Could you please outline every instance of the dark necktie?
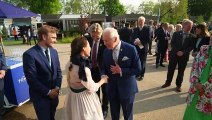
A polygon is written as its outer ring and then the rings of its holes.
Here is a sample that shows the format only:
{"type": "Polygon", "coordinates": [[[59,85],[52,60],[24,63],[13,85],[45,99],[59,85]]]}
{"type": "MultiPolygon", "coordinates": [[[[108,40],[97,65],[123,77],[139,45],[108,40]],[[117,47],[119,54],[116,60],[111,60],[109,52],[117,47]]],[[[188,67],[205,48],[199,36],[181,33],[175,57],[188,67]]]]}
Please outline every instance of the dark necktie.
{"type": "Polygon", "coordinates": [[[48,47],[45,51],[45,54],[47,58],[48,62],[50,62],[49,58],[48,47]]]}
{"type": "Polygon", "coordinates": [[[97,42],[95,42],[93,46],[92,55],[92,66],[94,69],[97,65],[97,42]]]}

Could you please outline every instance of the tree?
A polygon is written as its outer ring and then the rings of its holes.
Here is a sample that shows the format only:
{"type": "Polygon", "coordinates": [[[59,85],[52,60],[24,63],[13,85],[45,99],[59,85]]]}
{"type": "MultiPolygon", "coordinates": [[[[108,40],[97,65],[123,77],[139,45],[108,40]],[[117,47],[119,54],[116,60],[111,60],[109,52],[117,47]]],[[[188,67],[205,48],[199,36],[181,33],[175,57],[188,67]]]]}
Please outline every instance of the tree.
{"type": "Polygon", "coordinates": [[[203,22],[204,22],[204,17],[202,16],[198,16],[196,20],[196,23],[199,24],[203,22]]]}
{"type": "Polygon", "coordinates": [[[66,14],[70,13],[77,14],[83,13],[87,13],[91,14],[100,13],[99,6],[100,1],[103,1],[101,0],[71,0],[65,4],[65,12],[66,14]]]}
{"type": "Polygon", "coordinates": [[[184,19],[188,18],[187,11],[188,1],[186,0],[179,0],[181,1],[174,0],[176,1],[170,0],[163,0],[165,1],[161,2],[160,7],[161,11],[160,16],[161,14],[161,19],[159,19],[163,22],[176,23],[183,20],[184,19]]]}
{"type": "Polygon", "coordinates": [[[191,16],[203,16],[205,20],[208,20],[209,18],[212,14],[212,6],[211,8],[212,4],[212,0],[188,0],[188,11],[191,16]]]}
{"type": "Polygon", "coordinates": [[[6,2],[14,5],[22,8],[28,9],[29,7],[26,1],[27,0],[2,0],[6,2]]]}
{"type": "Polygon", "coordinates": [[[61,10],[62,6],[60,0],[4,0],[4,1],[15,5],[16,6],[27,9],[35,13],[44,14],[58,14],[61,10]]]}
{"type": "Polygon", "coordinates": [[[138,14],[140,12],[136,9],[138,8],[134,8],[136,7],[134,6],[130,4],[131,5],[127,5],[126,4],[125,9],[127,12],[127,13],[132,14],[133,13],[134,14],[138,14]]]}
{"type": "Polygon", "coordinates": [[[118,1],[120,0],[107,0],[100,2],[100,9],[104,10],[103,13],[108,15],[109,16],[113,17],[114,16],[124,14],[126,13],[125,7],[118,1]]]}
{"type": "Polygon", "coordinates": [[[140,4],[138,8],[140,14],[141,13],[142,13],[146,15],[152,15],[153,14],[153,10],[155,5],[154,2],[150,1],[146,2],[142,2],[144,3],[140,4]]]}
{"type": "Polygon", "coordinates": [[[29,10],[36,13],[43,14],[58,14],[61,10],[62,6],[60,0],[30,0],[26,1],[29,7],[29,10]]]}

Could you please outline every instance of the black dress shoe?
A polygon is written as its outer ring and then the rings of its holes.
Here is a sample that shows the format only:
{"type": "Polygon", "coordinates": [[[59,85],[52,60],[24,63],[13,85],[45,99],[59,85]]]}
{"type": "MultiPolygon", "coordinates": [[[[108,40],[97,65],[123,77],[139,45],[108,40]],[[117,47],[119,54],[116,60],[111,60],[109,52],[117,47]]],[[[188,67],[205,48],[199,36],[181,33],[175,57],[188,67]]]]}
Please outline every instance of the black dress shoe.
{"type": "Polygon", "coordinates": [[[181,92],[181,90],[182,92],[181,87],[176,87],[176,92],[181,92]]]}
{"type": "Polygon", "coordinates": [[[139,76],[138,78],[137,76],[137,81],[141,81],[145,78],[143,76],[139,76]]]}
{"type": "Polygon", "coordinates": [[[170,84],[165,83],[165,84],[161,86],[161,88],[165,88],[170,86],[170,84]]]}
{"type": "Polygon", "coordinates": [[[160,65],[161,67],[165,67],[165,65],[161,64],[160,65]]]}
{"type": "Polygon", "coordinates": [[[107,111],[103,111],[103,115],[104,119],[106,119],[108,111],[107,113],[107,111]]]}

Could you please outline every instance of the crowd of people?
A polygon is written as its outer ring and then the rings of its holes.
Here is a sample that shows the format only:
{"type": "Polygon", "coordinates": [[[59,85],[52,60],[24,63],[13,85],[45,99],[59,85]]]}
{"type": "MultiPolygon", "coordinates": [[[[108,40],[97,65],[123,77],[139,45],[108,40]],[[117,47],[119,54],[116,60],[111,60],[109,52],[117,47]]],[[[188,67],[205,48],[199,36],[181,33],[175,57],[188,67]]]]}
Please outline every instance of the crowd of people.
{"type": "MultiPolygon", "coordinates": [[[[145,26],[145,18],[142,16],[138,18],[137,27],[131,28],[129,23],[126,23],[124,28],[118,29],[113,26],[103,29],[99,23],[94,23],[86,29],[87,33],[74,39],[71,44],[71,52],[70,60],[66,68],[68,92],[66,96],[64,107],[64,112],[65,120],[103,120],[107,117],[109,105],[112,120],[120,120],[120,110],[122,107],[123,115],[125,120],[133,120],[133,104],[135,95],[138,91],[137,83],[145,78],[145,71],[147,58],[147,54],[152,55],[152,42],[156,42],[155,59],[155,68],[162,67],[166,67],[164,61],[169,62],[167,74],[167,78],[161,88],[165,88],[170,86],[173,78],[174,72],[177,66],[178,72],[176,82],[176,92],[181,92],[181,87],[183,83],[184,72],[191,53],[194,59],[190,78],[191,85],[188,91],[187,106],[183,120],[207,120],[212,119],[212,42],[212,38],[205,24],[199,24],[195,26],[191,20],[185,19],[181,23],[174,25],[165,22],[159,25],[155,24],[151,19],[145,26]]],[[[38,29],[38,43],[23,54],[23,63],[24,73],[29,86],[30,100],[32,101],[38,120],[54,120],[56,110],[59,100],[59,96],[62,80],[62,73],[59,58],[57,51],[52,45],[57,42],[57,28],[46,25],[38,29]]],[[[5,73],[4,61],[0,60],[0,86],[5,73]]],[[[1,109],[1,101],[0,103],[0,111],[1,109]]]]}

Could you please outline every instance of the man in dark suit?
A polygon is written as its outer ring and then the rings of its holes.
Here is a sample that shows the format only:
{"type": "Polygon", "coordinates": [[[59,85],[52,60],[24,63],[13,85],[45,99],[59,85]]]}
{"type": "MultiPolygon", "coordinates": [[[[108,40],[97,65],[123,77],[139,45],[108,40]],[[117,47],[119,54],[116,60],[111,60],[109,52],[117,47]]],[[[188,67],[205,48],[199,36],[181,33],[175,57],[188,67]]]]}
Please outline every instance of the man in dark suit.
{"type": "Polygon", "coordinates": [[[160,62],[160,66],[165,67],[165,65],[163,65],[163,60],[165,56],[166,52],[168,48],[168,40],[170,39],[169,36],[170,38],[168,31],[167,32],[168,28],[168,23],[163,23],[162,25],[162,29],[159,29],[157,33],[157,41],[158,39],[157,50],[158,48],[156,59],[156,68],[158,68],[160,62]]]}
{"type": "MultiPolygon", "coordinates": [[[[1,49],[0,50],[0,120],[2,120],[2,114],[3,116],[5,112],[4,103],[4,79],[3,79],[5,75],[5,73],[7,69],[7,68],[4,55],[1,49]]],[[[1,34],[0,33],[0,43],[2,40],[1,34]]]]}
{"type": "Polygon", "coordinates": [[[24,71],[29,87],[30,98],[33,103],[33,104],[38,120],[55,120],[54,118],[56,110],[59,100],[58,98],[59,90],[61,86],[62,77],[59,59],[57,51],[51,46],[57,41],[56,38],[57,38],[56,33],[57,32],[56,28],[49,26],[42,26],[38,31],[38,38],[39,36],[38,44],[26,51],[23,55],[23,65],[24,71]]]}
{"type": "MultiPolygon", "coordinates": [[[[92,49],[91,52],[91,60],[92,64],[91,71],[92,77],[95,82],[99,82],[101,78],[101,73],[100,71],[102,67],[103,51],[104,53],[105,46],[101,37],[102,35],[103,30],[100,24],[96,23],[93,23],[89,28],[88,30],[90,35],[84,37],[86,37],[87,38],[90,45],[92,49]]],[[[107,116],[108,110],[108,100],[107,96],[106,89],[107,84],[103,84],[101,87],[102,93],[102,99],[101,101],[102,105],[102,109],[104,118],[108,117],[107,116]]],[[[100,99],[100,88],[97,92],[97,93],[100,99]]]]}
{"type": "Polygon", "coordinates": [[[177,92],[181,92],[181,88],[183,80],[184,72],[185,69],[187,65],[187,63],[189,59],[190,52],[193,48],[195,40],[194,35],[190,33],[190,32],[192,28],[193,22],[189,20],[185,20],[183,23],[183,31],[175,32],[173,35],[171,43],[171,49],[172,47],[170,54],[170,59],[168,68],[167,79],[164,85],[162,85],[162,88],[165,88],[171,85],[171,84],[176,66],[177,64],[178,66],[178,73],[176,81],[176,90],[177,92]]]}
{"type": "Polygon", "coordinates": [[[119,30],[119,35],[121,40],[128,43],[131,43],[132,41],[133,30],[130,28],[130,24],[129,23],[125,23],[125,27],[119,30]]]}
{"type": "Polygon", "coordinates": [[[138,91],[138,89],[136,79],[136,75],[140,75],[139,74],[141,70],[141,66],[139,56],[134,46],[120,40],[119,37],[117,30],[113,28],[106,28],[103,33],[103,39],[104,43],[107,48],[104,52],[103,57],[103,64],[102,75],[106,75],[109,77],[107,87],[107,92],[110,103],[111,112],[112,120],[119,120],[120,114],[120,107],[122,107],[124,118],[126,120],[133,120],[133,104],[135,95],[138,91]]]}
{"type": "Polygon", "coordinates": [[[148,50],[148,44],[150,40],[151,36],[150,34],[150,30],[149,27],[145,26],[144,27],[145,20],[146,19],[142,16],[138,18],[138,27],[136,27],[133,31],[133,36],[132,43],[135,45],[139,55],[141,63],[142,68],[142,72],[141,70],[139,77],[138,75],[138,80],[143,80],[145,72],[146,62],[148,50]]]}

